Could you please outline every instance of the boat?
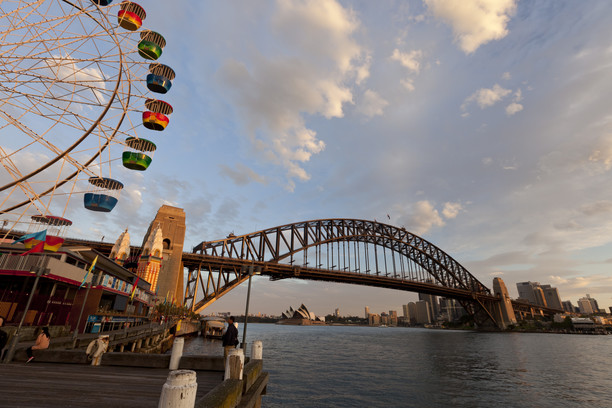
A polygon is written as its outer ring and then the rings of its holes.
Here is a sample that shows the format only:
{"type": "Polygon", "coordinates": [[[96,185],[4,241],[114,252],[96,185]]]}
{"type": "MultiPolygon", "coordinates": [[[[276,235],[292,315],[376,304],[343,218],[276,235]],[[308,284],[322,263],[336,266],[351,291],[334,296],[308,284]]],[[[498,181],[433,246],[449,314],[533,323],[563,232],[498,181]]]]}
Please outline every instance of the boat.
{"type": "Polygon", "coordinates": [[[225,326],[225,319],[220,317],[208,317],[201,319],[202,325],[202,335],[204,338],[217,339],[221,339],[223,334],[223,330],[225,326]]]}

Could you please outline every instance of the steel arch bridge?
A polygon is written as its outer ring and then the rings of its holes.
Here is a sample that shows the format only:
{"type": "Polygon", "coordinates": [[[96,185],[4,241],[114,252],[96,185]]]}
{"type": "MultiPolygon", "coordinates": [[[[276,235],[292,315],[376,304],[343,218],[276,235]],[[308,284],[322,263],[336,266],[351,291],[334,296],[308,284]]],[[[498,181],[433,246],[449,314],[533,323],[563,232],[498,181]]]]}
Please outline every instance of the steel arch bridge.
{"type": "Polygon", "coordinates": [[[457,299],[479,325],[496,324],[493,308],[500,300],[462,265],[434,244],[401,228],[379,222],[355,219],[321,219],[284,225],[240,236],[229,235],[226,239],[203,242],[195,247],[191,256],[183,256],[184,265],[189,271],[184,303],[197,313],[205,308],[255,274],[267,275],[272,280],[291,278],[356,284],[424,293],[457,299]]]}

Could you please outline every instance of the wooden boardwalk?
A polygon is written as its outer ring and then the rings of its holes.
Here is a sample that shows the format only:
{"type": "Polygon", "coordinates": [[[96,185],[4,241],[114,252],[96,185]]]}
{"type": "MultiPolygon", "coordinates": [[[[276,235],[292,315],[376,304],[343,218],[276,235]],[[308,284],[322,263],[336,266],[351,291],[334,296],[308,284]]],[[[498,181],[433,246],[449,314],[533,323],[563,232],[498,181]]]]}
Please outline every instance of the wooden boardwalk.
{"type": "MultiPolygon", "coordinates": [[[[100,407],[157,407],[163,386],[169,373],[168,369],[111,366],[95,366],[76,364],[34,363],[20,363],[0,364],[0,406],[15,407],[45,407],[54,408],[85,407],[89,408],[100,407]]],[[[196,371],[198,387],[196,401],[222,382],[222,372],[214,371],[196,371]]]]}

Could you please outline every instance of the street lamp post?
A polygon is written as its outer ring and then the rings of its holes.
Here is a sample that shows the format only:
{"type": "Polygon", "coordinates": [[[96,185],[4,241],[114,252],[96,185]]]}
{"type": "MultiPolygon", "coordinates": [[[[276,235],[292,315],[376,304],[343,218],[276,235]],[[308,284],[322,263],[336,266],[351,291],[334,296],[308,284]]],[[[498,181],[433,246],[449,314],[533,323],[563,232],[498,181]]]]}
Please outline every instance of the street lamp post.
{"type": "Polygon", "coordinates": [[[246,339],[247,325],[249,306],[250,300],[251,284],[253,273],[253,268],[251,265],[249,268],[249,274],[248,287],[246,303],[245,314],[244,324],[243,331],[243,337],[242,346],[241,346],[245,353],[246,355],[246,339]]]}
{"type": "Polygon", "coordinates": [[[246,355],[246,349],[247,341],[246,343],[247,324],[249,308],[251,288],[251,283],[253,275],[260,274],[260,271],[255,271],[254,266],[250,264],[249,269],[249,276],[247,296],[246,302],[245,315],[243,333],[243,337],[242,348],[246,355]]]}

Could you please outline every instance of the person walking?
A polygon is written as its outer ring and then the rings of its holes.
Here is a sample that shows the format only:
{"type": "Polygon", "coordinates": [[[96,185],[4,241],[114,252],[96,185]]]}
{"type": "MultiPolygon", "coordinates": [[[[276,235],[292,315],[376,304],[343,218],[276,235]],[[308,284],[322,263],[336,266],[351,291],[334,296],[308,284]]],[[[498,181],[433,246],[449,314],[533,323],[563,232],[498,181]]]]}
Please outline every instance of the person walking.
{"type": "Polygon", "coordinates": [[[27,363],[31,362],[34,358],[33,354],[33,350],[37,350],[48,349],[50,342],[50,336],[48,327],[43,327],[40,333],[37,337],[35,345],[29,347],[26,351],[28,358],[27,363]]]}
{"type": "Polygon", "coordinates": [[[235,348],[238,344],[238,331],[234,323],[234,317],[230,316],[227,321],[228,326],[225,332],[222,337],[222,342],[224,349],[224,366],[227,359],[230,350],[235,348]]]}

